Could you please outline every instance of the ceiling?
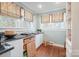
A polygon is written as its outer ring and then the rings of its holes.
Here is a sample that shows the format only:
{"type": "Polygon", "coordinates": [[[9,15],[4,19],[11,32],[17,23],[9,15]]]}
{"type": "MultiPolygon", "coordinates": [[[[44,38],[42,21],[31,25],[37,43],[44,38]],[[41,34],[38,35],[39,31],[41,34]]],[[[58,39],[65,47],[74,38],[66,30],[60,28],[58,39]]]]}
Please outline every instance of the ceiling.
{"type": "Polygon", "coordinates": [[[66,7],[66,3],[64,2],[58,2],[60,3],[52,2],[21,2],[21,5],[22,3],[25,7],[29,7],[28,8],[36,13],[43,13],[55,10],[62,9],[66,7]],[[38,8],[39,3],[41,6],[42,4],[42,8],[38,8]]]}

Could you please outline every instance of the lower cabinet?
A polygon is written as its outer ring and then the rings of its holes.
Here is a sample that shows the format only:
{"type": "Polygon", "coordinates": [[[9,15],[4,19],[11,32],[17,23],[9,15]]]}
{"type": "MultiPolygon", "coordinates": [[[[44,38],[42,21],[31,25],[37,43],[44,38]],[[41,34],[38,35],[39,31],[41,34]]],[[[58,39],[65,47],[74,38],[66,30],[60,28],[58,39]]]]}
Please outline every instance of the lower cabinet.
{"type": "Polygon", "coordinates": [[[23,49],[28,51],[26,52],[28,57],[34,57],[36,52],[35,45],[35,38],[33,36],[32,38],[26,39],[24,39],[24,43],[25,49],[23,49]]]}
{"type": "Polygon", "coordinates": [[[35,36],[35,46],[36,44],[35,48],[39,48],[40,46],[43,42],[43,34],[38,34],[36,35],[35,36]]]}
{"type": "Polygon", "coordinates": [[[15,40],[7,42],[7,43],[12,45],[13,47],[14,45],[14,49],[10,51],[10,57],[23,57],[23,39],[17,39],[19,40],[15,40]]]}

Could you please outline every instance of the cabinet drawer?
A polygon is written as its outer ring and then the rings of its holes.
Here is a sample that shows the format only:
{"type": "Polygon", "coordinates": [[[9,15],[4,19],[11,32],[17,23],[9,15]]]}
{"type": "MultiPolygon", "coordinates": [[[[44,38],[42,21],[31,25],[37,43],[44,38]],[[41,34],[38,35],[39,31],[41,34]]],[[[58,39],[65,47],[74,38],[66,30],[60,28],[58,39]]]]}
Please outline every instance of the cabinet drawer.
{"type": "Polygon", "coordinates": [[[30,43],[30,39],[24,39],[24,44],[26,44],[30,43]]]}

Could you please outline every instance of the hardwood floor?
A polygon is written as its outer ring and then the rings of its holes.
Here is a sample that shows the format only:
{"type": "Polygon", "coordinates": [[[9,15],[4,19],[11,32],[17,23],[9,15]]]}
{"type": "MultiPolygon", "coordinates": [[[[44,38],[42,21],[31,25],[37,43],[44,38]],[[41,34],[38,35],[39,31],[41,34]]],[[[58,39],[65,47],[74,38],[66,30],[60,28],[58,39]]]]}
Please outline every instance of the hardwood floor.
{"type": "Polygon", "coordinates": [[[56,46],[50,45],[45,46],[43,43],[36,51],[36,57],[65,57],[66,55],[66,49],[65,48],[56,46]]]}

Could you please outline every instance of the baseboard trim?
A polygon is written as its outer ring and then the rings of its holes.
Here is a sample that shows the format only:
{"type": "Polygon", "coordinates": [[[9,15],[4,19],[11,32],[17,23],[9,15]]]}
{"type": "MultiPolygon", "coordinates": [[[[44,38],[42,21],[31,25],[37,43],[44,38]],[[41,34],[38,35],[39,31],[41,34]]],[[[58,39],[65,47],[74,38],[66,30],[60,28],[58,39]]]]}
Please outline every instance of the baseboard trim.
{"type": "Polygon", "coordinates": [[[60,47],[65,48],[64,45],[59,44],[52,42],[48,42],[47,40],[47,45],[51,45],[60,47]]]}

